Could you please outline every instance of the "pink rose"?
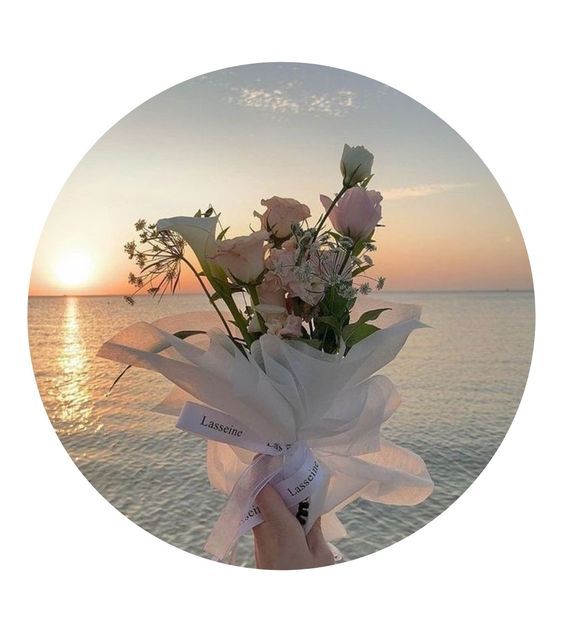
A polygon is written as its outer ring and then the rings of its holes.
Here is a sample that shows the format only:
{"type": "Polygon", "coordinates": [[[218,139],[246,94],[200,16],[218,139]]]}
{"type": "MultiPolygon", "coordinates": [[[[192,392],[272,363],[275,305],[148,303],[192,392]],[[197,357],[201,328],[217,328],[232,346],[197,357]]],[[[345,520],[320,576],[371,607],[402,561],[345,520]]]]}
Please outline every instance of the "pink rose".
{"type": "MultiPolygon", "coordinates": [[[[363,187],[355,186],[345,193],[330,213],[329,217],[335,230],[342,235],[348,236],[355,241],[369,237],[382,218],[381,200],[383,199],[379,191],[366,191],[363,187]]],[[[327,211],[333,201],[325,195],[321,195],[320,200],[327,211]]]]}
{"type": "Polygon", "coordinates": [[[301,330],[302,324],[302,319],[300,316],[292,315],[288,315],[285,323],[281,330],[279,331],[279,335],[284,336],[299,338],[303,335],[301,330]]]}
{"type": "Polygon", "coordinates": [[[224,240],[216,241],[216,254],[209,258],[219,265],[236,281],[247,283],[254,282],[264,269],[264,243],[269,237],[267,231],[259,231],[247,236],[242,236],[224,240]]]}
{"type": "MultiPolygon", "coordinates": [[[[301,330],[302,318],[292,314],[288,314],[284,307],[272,305],[264,305],[260,304],[255,307],[256,311],[262,316],[267,332],[273,335],[299,338],[302,334],[301,330]]],[[[254,331],[258,331],[257,319],[253,319],[249,328],[254,331]]]]}
{"type": "Polygon", "coordinates": [[[297,247],[297,240],[295,236],[291,236],[289,239],[282,242],[281,247],[283,250],[290,251],[296,251],[297,247]]]}
{"type": "Polygon", "coordinates": [[[262,215],[255,213],[261,220],[261,226],[263,230],[267,230],[274,236],[278,238],[283,238],[291,235],[291,229],[292,225],[298,224],[311,215],[309,207],[291,198],[285,198],[274,196],[266,200],[262,198],[261,203],[267,209],[262,215]]]}
{"type": "MultiPolygon", "coordinates": [[[[266,331],[274,335],[279,335],[286,321],[288,314],[285,307],[274,305],[260,304],[255,306],[256,313],[259,313],[263,320],[266,327],[266,331]]],[[[259,331],[258,319],[255,314],[249,325],[249,331],[259,331]]]]}
{"type": "MultiPolygon", "coordinates": [[[[284,248],[281,249],[271,248],[268,262],[268,266],[274,275],[278,277],[282,286],[288,293],[290,297],[299,297],[305,302],[311,305],[316,305],[322,298],[324,294],[324,286],[314,265],[311,265],[306,262],[302,262],[302,268],[308,267],[309,274],[300,274],[296,265],[297,251],[290,249],[288,250],[284,248]]],[[[284,242],[284,245],[289,242],[284,242]]]]}
{"type": "Polygon", "coordinates": [[[257,286],[258,296],[261,304],[285,307],[285,291],[278,276],[274,274],[271,271],[266,273],[261,284],[257,286]]]}

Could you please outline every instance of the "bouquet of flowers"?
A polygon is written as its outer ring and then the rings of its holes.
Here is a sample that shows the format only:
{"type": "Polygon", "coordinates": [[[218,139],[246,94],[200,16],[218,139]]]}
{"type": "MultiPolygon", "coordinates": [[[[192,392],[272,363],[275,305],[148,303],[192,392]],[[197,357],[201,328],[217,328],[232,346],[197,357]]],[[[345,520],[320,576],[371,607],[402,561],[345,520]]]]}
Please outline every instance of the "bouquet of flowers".
{"type": "Polygon", "coordinates": [[[434,488],[422,458],[380,437],[380,428],[401,402],[392,381],[377,372],[398,354],[410,333],[422,326],[419,306],[374,301],[374,307],[353,320],[351,313],[359,295],[383,287],[384,279],[366,275],[373,266],[374,235],[382,217],[380,192],[368,190],[374,156],[364,148],[345,145],[341,161],[342,187],[334,197],[320,196],[324,211],[313,225],[309,207],[291,198],[274,197],[263,199],[264,213],[254,213],[260,224],[250,235],[230,237],[213,207],[192,217],[173,217],[150,224],[143,220],[137,222],[138,241],[125,244],[127,254],[141,269],[129,279],[137,290],[147,289],[153,296],[177,289],[182,271],[188,268],[195,276],[224,329],[191,330],[189,314],[171,316],[151,324],[141,322],[124,329],[101,347],[100,357],[159,372],[176,385],[166,399],[155,407],[158,412],[178,416],[177,427],[207,438],[208,473],[211,484],[229,497],[204,547],[216,559],[224,560],[232,552],[239,537],[262,521],[255,497],[266,484],[272,484],[307,532],[320,515],[326,540],[342,538],[347,534],[336,514],[357,497],[381,503],[405,505],[419,504],[434,488]],[[206,345],[189,342],[188,337],[205,335],[206,345]],[[192,250],[195,260],[188,259],[187,248],[192,250]]]}

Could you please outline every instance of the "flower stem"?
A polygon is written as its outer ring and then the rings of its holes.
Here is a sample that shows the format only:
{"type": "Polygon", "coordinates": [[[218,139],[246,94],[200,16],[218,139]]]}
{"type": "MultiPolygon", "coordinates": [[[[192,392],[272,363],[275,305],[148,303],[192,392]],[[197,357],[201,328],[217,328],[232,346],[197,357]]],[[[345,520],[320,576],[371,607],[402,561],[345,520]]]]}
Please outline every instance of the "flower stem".
{"type": "Polygon", "coordinates": [[[342,274],[349,260],[352,253],[358,242],[357,241],[353,243],[353,245],[348,249],[347,249],[345,257],[343,261],[339,270],[339,275],[342,274]]]}
{"type": "Polygon", "coordinates": [[[335,197],[325,214],[322,218],[314,234],[312,241],[314,242],[318,236],[324,224],[337,203],[344,194],[350,187],[344,185],[335,197]]]}
{"type": "MultiPolygon", "coordinates": [[[[250,296],[252,303],[255,308],[260,302],[257,290],[255,285],[250,284],[246,286],[246,287],[250,296]]],[[[265,333],[266,331],[266,327],[265,322],[262,315],[255,309],[255,314],[256,314],[261,331],[265,333]]]]}
{"type": "Polygon", "coordinates": [[[248,331],[247,322],[238,308],[231,294],[225,294],[219,289],[219,293],[222,299],[231,313],[236,324],[249,350],[253,340],[251,335],[248,331]]]}
{"type": "MultiPolygon", "coordinates": [[[[230,339],[237,344],[227,322],[208,290],[194,266],[184,257],[182,255],[182,259],[194,274],[199,283],[211,304],[217,313],[230,339]]],[[[241,329],[241,333],[248,345],[244,330],[241,329]]],[[[237,321],[235,314],[231,311],[231,312],[237,321]]],[[[226,304],[228,302],[223,298],[226,304]]],[[[235,304],[235,310],[238,311],[235,304]]],[[[236,345],[240,348],[240,345],[236,345]]],[[[227,305],[230,309],[228,303],[227,305]]]]}

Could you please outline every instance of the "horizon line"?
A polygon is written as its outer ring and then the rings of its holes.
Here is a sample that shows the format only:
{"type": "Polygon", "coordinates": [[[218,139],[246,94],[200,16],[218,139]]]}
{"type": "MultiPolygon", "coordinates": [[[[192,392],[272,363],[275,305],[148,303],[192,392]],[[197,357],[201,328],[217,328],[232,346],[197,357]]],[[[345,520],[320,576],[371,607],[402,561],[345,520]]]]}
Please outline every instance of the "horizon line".
{"type": "MultiPolygon", "coordinates": [[[[488,292],[492,293],[507,292],[534,292],[534,287],[529,288],[500,288],[492,289],[488,288],[478,289],[462,289],[458,288],[440,289],[436,289],[384,290],[372,292],[371,295],[376,295],[386,293],[478,293],[488,292]]],[[[67,297],[86,298],[104,297],[108,298],[113,297],[124,297],[128,295],[121,293],[78,294],[69,293],[53,294],[28,294],[28,298],[63,298],[67,297]]],[[[202,292],[180,292],[173,294],[166,294],[165,297],[188,296],[207,296],[202,292]]],[[[135,299],[146,297],[151,298],[150,294],[144,294],[140,295],[136,295],[135,299]]]]}

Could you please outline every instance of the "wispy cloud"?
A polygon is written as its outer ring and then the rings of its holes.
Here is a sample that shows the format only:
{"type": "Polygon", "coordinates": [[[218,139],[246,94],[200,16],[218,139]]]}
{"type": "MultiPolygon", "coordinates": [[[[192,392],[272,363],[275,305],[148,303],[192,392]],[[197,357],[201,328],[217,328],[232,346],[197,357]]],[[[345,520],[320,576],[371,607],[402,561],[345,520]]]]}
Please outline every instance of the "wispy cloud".
{"type": "Polygon", "coordinates": [[[397,200],[411,198],[425,197],[442,193],[462,188],[466,188],[474,186],[474,184],[469,182],[464,183],[431,184],[419,185],[408,187],[401,187],[389,189],[382,191],[383,195],[386,200],[397,200]]]}
{"type": "Polygon", "coordinates": [[[339,117],[345,116],[348,112],[359,108],[356,94],[348,90],[342,90],[332,93],[304,93],[302,89],[296,90],[293,83],[289,82],[283,86],[270,90],[259,87],[235,87],[231,89],[231,93],[228,98],[229,102],[242,106],[278,113],[284,113],[294,114],[309,113],[315,115],[325,115],[339,117]]]}

